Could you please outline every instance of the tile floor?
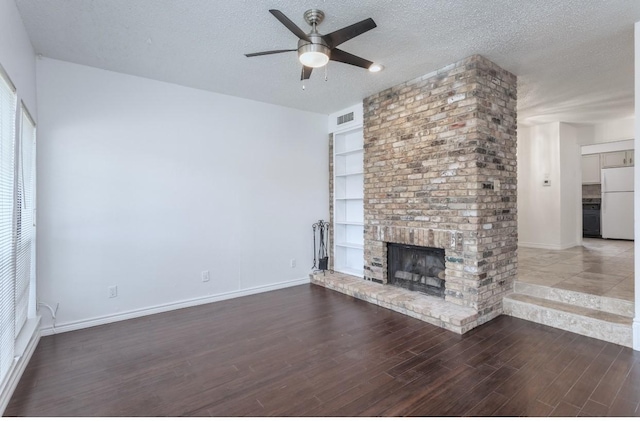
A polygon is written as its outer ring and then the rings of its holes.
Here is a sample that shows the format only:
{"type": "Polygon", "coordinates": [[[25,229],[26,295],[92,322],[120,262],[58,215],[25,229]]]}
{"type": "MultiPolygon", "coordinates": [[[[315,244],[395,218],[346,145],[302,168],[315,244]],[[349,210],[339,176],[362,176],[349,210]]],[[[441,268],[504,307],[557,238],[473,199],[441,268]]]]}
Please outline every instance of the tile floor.
{"type": "Polygon", "coordinates": [[[563,250],[553,250],[518,247],[518,269],[517,280],[524,282],[595,295],[634,301],[634,241],[610,240],[583,238],[583,245],[563,250]]]}

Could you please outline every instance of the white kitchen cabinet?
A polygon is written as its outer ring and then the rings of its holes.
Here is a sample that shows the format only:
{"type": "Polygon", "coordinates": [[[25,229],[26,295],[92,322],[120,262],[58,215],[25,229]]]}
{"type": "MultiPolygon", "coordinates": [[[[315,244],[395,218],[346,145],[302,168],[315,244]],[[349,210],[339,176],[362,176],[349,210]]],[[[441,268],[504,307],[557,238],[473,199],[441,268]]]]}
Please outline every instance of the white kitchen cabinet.
{"type": "Polygon", "coordinates": [[[600,172],[601,174],[600,154],[592,154],[588,155],[582,155],[582,184],[600,184],[600,172]]]}
{"type": "Polygon", "coordinates": [[[629,150],[627,151],[621,151],[602,153],[602,168],[606,168],[625,167],[634,165],[634,150],[629,150]]]}

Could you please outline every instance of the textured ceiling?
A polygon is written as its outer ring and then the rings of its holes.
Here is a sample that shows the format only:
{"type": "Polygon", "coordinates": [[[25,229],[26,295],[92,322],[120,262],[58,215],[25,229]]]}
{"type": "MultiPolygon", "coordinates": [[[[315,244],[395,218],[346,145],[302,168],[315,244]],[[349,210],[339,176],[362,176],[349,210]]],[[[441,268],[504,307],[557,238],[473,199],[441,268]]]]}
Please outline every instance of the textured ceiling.
{"type": "Polygon", "coordinates": [[[47,57],[290,107],[328,114],[361,101],[364,97],[442,67],[473,54],[481,54],[519,77],[518,107],[520,122],[525,123],[556,121],[587,123],[633,116],[633,23],[640,20],[640,0],[270,0],[16,0],[36,52],[47,57]],[[341,45],[341,49],[384,65],[386,70],[377,74],[337,62],[330,62],[327,82],[323,70],[316,70],[302,91],[299,66],[295,52],[250,58],[243,54],[266,50],[296,48],[296,37],[269,13],[268,9],[279,9],[304,30],[309,28],[303,19],[304,10],[315,7],[325,11],[326,17],[318,30],[325,34],[369,17],[374,19],[378,27],[341,45]]]}

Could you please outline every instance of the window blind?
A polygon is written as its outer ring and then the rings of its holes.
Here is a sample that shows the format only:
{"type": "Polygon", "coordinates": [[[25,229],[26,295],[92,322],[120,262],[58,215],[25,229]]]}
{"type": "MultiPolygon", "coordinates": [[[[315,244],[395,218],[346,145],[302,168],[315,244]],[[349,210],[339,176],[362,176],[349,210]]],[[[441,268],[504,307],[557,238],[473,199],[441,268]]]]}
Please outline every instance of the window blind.
{"type": "Polygon", "coordinates": [[[15,279],[13,241],[14,205],[15,157],[15,131],[17,100],[15,89],[0,67],[0,380],[4,380],[13,362],[14,356],[15,333],[14,314],[14,294],[15,279]]]}
{"type": "Polygon", "coordinates": [[[15,269],[16,273],[15,290],[15,336],[17,336],[27,320],[29,301],[29,290],[32,277],[31,273],[35,230],[33,224],[35,180],[35,137],[36,129],[34,123],[25,107],[23,105],[21,114],[20,137],[18,149],[16,198],[15,207],[16,224],[15,247],[16,254],[15,269]]]}

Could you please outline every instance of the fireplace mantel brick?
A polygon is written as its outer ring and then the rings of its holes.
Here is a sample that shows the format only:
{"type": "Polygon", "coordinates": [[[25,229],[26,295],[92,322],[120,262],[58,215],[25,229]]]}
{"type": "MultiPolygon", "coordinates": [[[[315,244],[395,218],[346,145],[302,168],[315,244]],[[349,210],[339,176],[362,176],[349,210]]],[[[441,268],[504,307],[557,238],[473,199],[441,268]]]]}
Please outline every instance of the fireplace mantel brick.
{"type": "Polygon", "coordinates": [[[473,324],[481,324],[502,313],[502,297],[512,290],[517,264],[516,164],[516,77],[481,56],[475,55],[439,70],[383,91],[364,100],[364,166],[365,280],[386,283],[386,242],[445,248],[446,281],[445,302],[473,309],[479,316],[473,324]]]}

